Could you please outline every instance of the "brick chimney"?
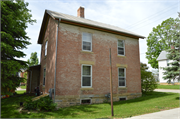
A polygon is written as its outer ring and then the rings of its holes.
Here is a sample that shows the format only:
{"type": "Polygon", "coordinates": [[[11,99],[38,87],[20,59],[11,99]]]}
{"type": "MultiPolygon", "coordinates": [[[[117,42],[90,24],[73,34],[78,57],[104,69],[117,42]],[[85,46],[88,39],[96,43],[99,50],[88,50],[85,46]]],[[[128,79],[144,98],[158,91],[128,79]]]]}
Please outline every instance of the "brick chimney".
{"type": "Polygon", "coordinates": [[[77,11],[77,16],[83,18],[84,18],[84,8],[80,6],[78,10],[77,11]]]}

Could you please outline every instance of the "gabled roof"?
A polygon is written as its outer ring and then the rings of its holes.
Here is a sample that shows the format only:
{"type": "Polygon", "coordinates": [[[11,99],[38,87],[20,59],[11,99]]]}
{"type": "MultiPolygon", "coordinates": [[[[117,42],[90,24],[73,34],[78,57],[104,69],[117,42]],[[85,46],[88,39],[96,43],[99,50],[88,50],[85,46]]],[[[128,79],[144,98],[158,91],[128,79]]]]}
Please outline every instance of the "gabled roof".
{"type": "Polygon", "coordinates": [[[47,22],[50,15],[53,19],[57,20],[60,19],[62,23],[66,23],[70,24],[75,25],[86,27],[94,29],[101,30],[108,32],[114,33],[118,33],[122,35],[136,38],[145,38],[145,37],[129,31],[112,25],[106,24],[83,18],[77,17],[70,15],[65,14],[56,12],[55,11],[45,10],[45,12],[41,28],[39,36],[38,43],[41,44],[42,42],[43,36],[41,35],[44,35],[45,30],[43,29],[46,29],[47,22]]]}
{"type": "Polygon", "coordinates": [[[158,57],[157,60],[158,61],[162,60],[166,60],[167,58],[167,56],[168,52],[164,51],[162,51],[158,57]]]}

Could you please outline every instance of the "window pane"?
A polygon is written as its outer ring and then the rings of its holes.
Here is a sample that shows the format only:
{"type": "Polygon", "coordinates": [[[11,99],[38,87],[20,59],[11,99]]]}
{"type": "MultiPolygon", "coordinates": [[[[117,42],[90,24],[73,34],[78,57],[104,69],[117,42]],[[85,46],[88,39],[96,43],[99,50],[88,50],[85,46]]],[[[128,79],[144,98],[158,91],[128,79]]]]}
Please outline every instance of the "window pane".
{"type": "Polygon", "coordinates": [[[82,36],[83,34],[82,39],[84,41],[86,41],[91,42],[92,40],[92,34],[88,33],[83,33],[82,36]]]}
{"type": "Polygon", "coordinates": [[[119,86],[125,86],[125,81],[119,81],[119,86]]]}
{"type": "Polygon", "coordinates": [[[124,42],[120,40],[118,40],[118,47],[124,47],[124,42]]]}
{"type": "Polygon", "coordinates": [[[125,81],[125,78],[119,78],[119,81],[125,81]]]}
{"type": "Polygon", "coordinates": [[[83,76],[82,85],[83,86],[91,86],[91,77],[87,77],[83,76]]]}
{"type": "Polygon", "coordinates": [[[119,68],[119,76],[121,77],[125,77],[124,70],[124,69],[119,68]]]}
{"type": "Polygon", "coordinates": [[[123,55],[124,55],[124,48],[118,48],[118,54],[123,55]]]}
{"type": "Polygon", "coordinates": [[[91,75],[91,66],[83,66],[83,75],[91,75]]]}
{"type": "Polygon", "coordinates": [[[88,42],[83,41],[83,50],[91,50],[91,44],[92,43],[88,42]]]}

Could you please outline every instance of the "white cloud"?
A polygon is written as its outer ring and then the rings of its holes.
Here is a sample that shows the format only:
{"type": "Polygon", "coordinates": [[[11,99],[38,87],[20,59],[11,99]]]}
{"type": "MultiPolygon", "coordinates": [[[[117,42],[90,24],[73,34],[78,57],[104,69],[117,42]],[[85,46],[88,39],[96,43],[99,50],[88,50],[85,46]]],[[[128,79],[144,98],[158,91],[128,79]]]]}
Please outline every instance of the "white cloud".
{"type": "MultiPolygon", "coordinates": [[[[28,0],[29,4],[29,9],[32,10],[33,19],[35,19],[38,21],[33,26],[29,26],[27,30],[28,34],[28,35],[31,39],[32,44],[28,47],[28,49],[23,51],[27,54],[27,57],[22,59],[27,59],[30,57],[30,53],[36,51],[40,58],[40,53],[41,47],[37,42],[42,21],[45,9],[49,9],[50,10],[67,14],[75,16],[77,16],[77,10],[80,6],[84,6],[85,8],[85,18],[117,26],[144,36],[147,37],[150,32],[151,32],[153,27],[157,26],[159,24],[164,20],[168,19],[169,17],[173,17],[173,18],[177,17],[177,12],[179,11],[178,7],[178,3],[179,4],[177,0],[170,0],[172,1],[164,0],[109,0],[92,0],[88,1],[78,0],[68,0],[64,1],[54,0],[49,1],[49,0],[42,1],[28,0]]],[[[147,50],[146,39],[141,39],[139,40],[140,46],[139,44],[140,50],[140,58],[141,62],[147,63],[149,61],[145,58],[145,54],[144,54],[147,50]]]]}

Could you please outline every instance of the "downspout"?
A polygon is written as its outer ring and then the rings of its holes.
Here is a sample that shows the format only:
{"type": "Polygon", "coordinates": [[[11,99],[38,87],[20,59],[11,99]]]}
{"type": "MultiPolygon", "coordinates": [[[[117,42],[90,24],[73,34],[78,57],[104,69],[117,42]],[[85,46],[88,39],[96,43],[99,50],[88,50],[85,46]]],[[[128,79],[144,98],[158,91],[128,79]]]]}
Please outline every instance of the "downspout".
{"type": "Polygon", "coordinates": [[[59,24],[61,20],[59,17],[58,22],[57,30],[56,41],[56,49],[55,62],[55,70],[54,83],[54,102],[55,104],[55,99],[56,85],[56,72],[57,58],[57,50],[58,36],[59,24]]]}

